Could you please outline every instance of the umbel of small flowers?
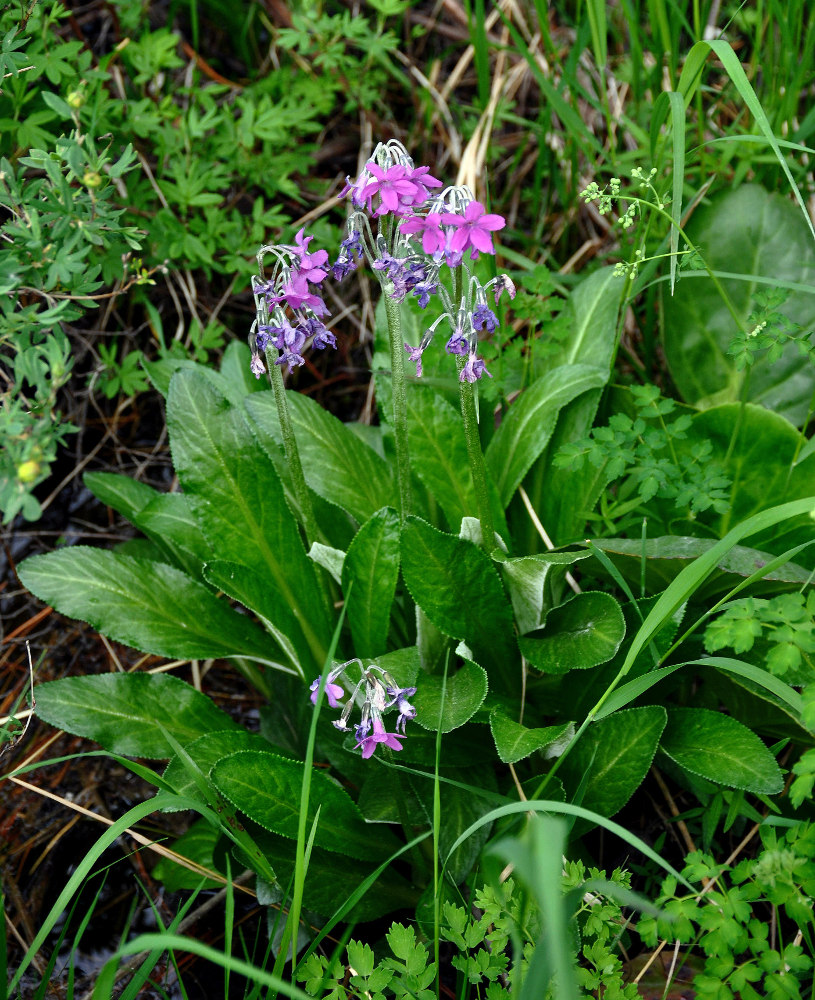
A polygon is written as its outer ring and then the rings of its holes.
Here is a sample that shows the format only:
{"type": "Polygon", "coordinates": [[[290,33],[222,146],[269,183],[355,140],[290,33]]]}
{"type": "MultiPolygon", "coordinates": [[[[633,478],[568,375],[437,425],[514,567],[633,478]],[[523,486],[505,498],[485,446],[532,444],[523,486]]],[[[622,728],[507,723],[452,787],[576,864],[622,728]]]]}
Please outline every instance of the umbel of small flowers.
{"type": "Polygon", "coordinates": [[[411,292],[425,309],[435,294],[440,297],[445,310],[428,329],[418,349],[406,344],[410,359],[417,364],[417,377],[422,375],[421,357],[439,324],[446,320],[452,332],[447,344],[448,353],[469,356],[459,375],[461,381],[474,382],[487,372],[483,360],[478,357],[478,331],[492,332],[499,323],[487,304],[486,290],[494,285],[495,299],[506,289],[513,298],[515,290],[511,280],[503,274],[483,286],[469,274],[469,262],[477,259],[480,253],[495,253],[491,234],[505,226],[502,216],[487,213],[466,185],[441,189],[443,183],[429,173],[429,167],[416,167],[404,147],[396,140],[380,143],[355,182],[348,179],[341,196],[349,195],[353,208],[347,224],[347,236],[331,269],[335,279],[342,280],[365,257],[378,277],[386,295],[400,302],[411,292]],[[466,285],[457,279],[462,271],[466,272],[466,285]],[[451,291],[446,290],[445,277],[449,278],[451,291]]]}
{"type": "MultiPolygon", "coordinates": [[[[353,732],[357,741],[356,749],[361,749],[363,759],[371,758],[378,744],[383,744],[393,750],[401,751],[406,723],[415,717],[416,711],[408,700],[417,692],[415,687],[400,688],[388,671],[374,664],[364,669],[360,660],[355,658],[332,669],[327,676],[325,684],[325,694],[331,708],[338,708],[346,694],[345,688],[338,682],[352,662],[359,664],[362,671],[362,677],[356,684],[342,711],[341,717],[332,723],[340,732],[353,732]],[[395,707],[398,713],[394,733],[387,733],[383,714],[395,707]],[[361,719],[355,727],[348,724],[354,708],[361,703],[361,719]]],[[[312,704],[316,704],[321,678],[317,678],[310,686],[312,704]]]]}
{"type": "Polygon", "coordinates": [[[313,348],[336,347],[335,337],[321,320],[329,312],[317,290],[327,274],[328,253],[324,250],[309,252],[309,244],[313,238],[306,235],[303,228],[296,234],[294,245],[269,245],[261,247],[257,254],[259,274],[252,281],[257,316],[250,332],[251,370],[259,378],[266,370],[262,356],[271,346],[279,352],[274,365],[288,364],[290,370],[304,363],[303,351],[309,338],[313,348]],[[273,262],[270,276],[264,277],[264,257],[271,255],[273,262]]]}

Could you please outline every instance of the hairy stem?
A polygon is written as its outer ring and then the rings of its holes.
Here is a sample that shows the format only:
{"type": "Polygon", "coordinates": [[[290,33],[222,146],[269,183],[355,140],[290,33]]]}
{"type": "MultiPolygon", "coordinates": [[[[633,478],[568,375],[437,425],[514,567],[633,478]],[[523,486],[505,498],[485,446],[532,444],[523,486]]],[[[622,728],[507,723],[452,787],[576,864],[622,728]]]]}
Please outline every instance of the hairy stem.
{"type": "Polygon", "coordinates": [[[393,405],[393,425],[395,440],[399,494],[399,510],[400,520],[402,523],[411,511],[411,481],[408,439],[407,405],[406,382],[404,364],[404,351],[401,332],[400,304],[384,291],[391,360],[393,405]]]}
{"type": "Polygon", "coordinates": [[[281,366],[275,363],[279,355],[276,349],[269,346],[266,350],[266,362],[275,399],[287,463],[291,478],[294,494],[309,547],[320,537],[308,488],[306,483],[288,407],[281,366]]]}

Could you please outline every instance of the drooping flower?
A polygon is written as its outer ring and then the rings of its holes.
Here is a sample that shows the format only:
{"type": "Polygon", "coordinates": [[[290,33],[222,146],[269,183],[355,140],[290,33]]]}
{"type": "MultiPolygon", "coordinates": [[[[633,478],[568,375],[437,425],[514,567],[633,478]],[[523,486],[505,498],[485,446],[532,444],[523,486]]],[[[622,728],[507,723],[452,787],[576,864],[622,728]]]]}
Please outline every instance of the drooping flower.
{"type": "Polygon", "coordinates": [[[475,330],[481,330],[485,329],[489,333],[494,332],[498,327],[498,319],[492,311],[485,303],[477,304],[472,314],[472,325],[475,330]]]}
{"type": "Polygon", "coordinates": [[[372,720],[373,732],[358,741],[356,749],[361,749],[363,759],[370,759],[378,744],[383,744],[396,751],[403,750],[399,737],[395,734],[386,732],[382,719],[375,715],[372,720]]]}
{"type": "Polygon", "coordinates": [[[414,347],[406,342],[404,345],[405,349],[408,353],[408,360],[416,364],[416,377],[421,379],[423,372],[422,355],[427,346],[414,347]]]}
{"type": "Polygon", "coordinates": [[[463,215],[444,213],[441,219],[442,224],[454,227],[455,231],[450,237],[448,247],[451,252],[463,252],[470,248],[475,251],[495,254],[491,233],[503,228],[506,223],[503,217],[493,214],[487,214],[483,205],[476,201],[471,201],[465,208],[463,215]]]}
{"type": "Polygon", "coordinates": [[[479,379],[485,374],[492,379],[491,373],[486,368],[484,361],[476,356],[475,354],[471,353],[466,364],[460,373],[459,380],[461,382],[467,381],[473,383],[479,379]]]}
{"type": "Polygon", "coordinates": [[[448,340],[445,348],[448,354],[457,355],[463,355],[468,353],[470,349],[469,340],[466,329],[462,325],[457,324],[448,340]]]}
{"type": "Polygon", "coordinates": [[[494,300],[497,305],[502,293],[506,290],[511,300],[515,298],[516,292],[515,285],[508,275],[504,274],[499,274],[494,282],[494,300]]]}
{"type": "MultiPolygon", "coordinates": [[[[345,690],[340,684],[334,683],[327,679],[325,686],[325,694],[330,708],[338,708],[340,705],[340,700],[345,694],[345,690]]],[[[311,693],[310,699],[312,703],[316,705],[321,678],[319,677],[312,682],[309,689],[311,693]]]]}
{"type": "Polygon", "coordinates": [[[416,715],[416,709],[407,699],[415,694],[418,688],[414,687],[403,688],[388,686],[386,690],[391,699],[388,703],[386,707],[398,706],[399,715],[396,724],[396,733],[401,732],[404,736],[406,722],[414,719],[416,715]]]}

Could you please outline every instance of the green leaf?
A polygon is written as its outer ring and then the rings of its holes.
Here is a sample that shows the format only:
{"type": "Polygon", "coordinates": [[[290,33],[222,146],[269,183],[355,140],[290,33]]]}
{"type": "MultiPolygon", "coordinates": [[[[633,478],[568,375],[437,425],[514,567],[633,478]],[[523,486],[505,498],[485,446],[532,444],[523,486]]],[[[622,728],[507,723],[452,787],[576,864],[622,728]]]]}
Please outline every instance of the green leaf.
{"type": "Polygon", "coordinates": [[[86,621],[110,638],[146,652],[174,659],[191,659],[242,656],[266,662],[274,649],[265,633],[247,617],[236,612],[207,588],[173,567],[121,554],[78,545],[52,553],[31,557],[19,566],[20,579],[35,595],[65,615],[86,621]]]}
{"type": "Polygon", "coordinates": [[[572,669],[586,669],[608,661],[615,655],[625,635],[625,624],[622,611],[617,601],[609,595],[601,592],[584,592],[575,596],[547,614],[544,626],[519,640],[522,653],[530,663],[547,673],[565,673],[572,669]]]}
{"type": "MultiPolygon", "coordinates": [[[[373,863],[355,860],[351,857],[315,846],[310,854],[303,892],[304,905],[311,911],[323,915],[334,914],[372,872],[373,863]]],[[[350,912],[349,919],[363,921],[372,920],[396,909],[415,907],[417,893],[405,879],[388,868],[350,912]]],[[[259,831],[253,836],[277,874],[278,883],[285,886],[292,883],[294,875],[294,846],[291,841],[268,832],[259,831]]],[[[381,831],[379,826],[367,835],[372,838],[381,831]]]]}
{"type": "Polygon", "coordinates": [[[281,484],[270,462],[266,461],[242,412],[217,395],[206,378],[196,371],[181,370],[173,377],[167,402],[167,419],[175,467],[196,520],[220,559],[243,565],[249,571],[243,591],[251,608],[260,601],[259,590],[263,590],[269,603],[275,604],[272,624],[312,661],[322,666],[331,636],[331,623],[317,580],[313,563],[308,559],[298,527],[285,503],[281,484]]]}
{"type": "MultiPolygon", "coordinates": [[[[234,753],[246,750],[273,753],[274,749],[268,741],[261,736],[238,727],[226,730],[207,732],[184,747],[204,775],[208,777],[212,769],[218,761],[234,753]]],[[[176,793],[186,798],[201,799],[195,778],[183,761],[178,756],[173,756],[163,774],[164,780],[172,786],[176,793]]]]}
{"type": "Polygon", "coordinates": [[[416,722],[425,729],[447,733],[465,724],[481,706],[487,694],[488,682],[486,671],[476,663],[466,659],[456,673],[448,675],[445,686],[442,677],[434,675],[421,675],[413,702],[417,710],[416,722]],[[445,696],[442,702],[442,690],[445,696]]]}
{"type": "Polygon", "coordinates": [[[466,642],[473,654],[474,660],[485,667],[495,683],[498,679],[505,689],[514,690],[517,686],[518,652],[514,637],[511,610],[497,573],[488,556],[471,542],[439,531],[417,517],[410,516],[403,527],[402,542],[402,566],[405,583],[413,598],[434,625],[447,635],[466,642]]]}
{"type": "MultiPolygon", "coordinates": [[[[241,751],[218,762],[211,772],[212,779],[222,794],[236,807],[261,826],[281,836],[297,840],[300,795],[303,776],[303,764],[273,754],[250,751],[241,751]]],[[[398,842],[379,826],[376,837],[372,837],[359,810],[346,791],[319,770],[314,769],[311,776],[311,793],[306,828],[310,829],[318,807],[321,813],[314,840],[315,845],[361,860],[382,860],[399,847],[398,842]]]]}
{"type": "Polygon", "coordinates": [[[162,726],[184,746],[213,730],[238,730],[238,726],[207,697],[180,679],[166,674],[127,673],[72,677],[37,685],[36,714],[45,721],[72,734],[94,740],[112,752],[139,757],[165,759],[173,754],[162,732],[162,726]]]}
{"type": "MultiPolygon", "coordinates": [[[[172,850],[185,858],[211,870],[217,870],[214,860],[214,852],[217,841],[221,835],[219,829],[203,818],[192,824],[188,831],[172,843],[172,850]]],[[[151,871],[151,877],[160,881],[168,892],[197,889],[202,882],[203,876],[178,864],[169,858],[163,856],[151,871]]],[[[220,889],[224,883],[211,879],[204,879],[203,889],[220,889]]]]}
{"type": "Polygon", "coordinates": [[[562,407],[589,390],[603,387],[608,373],[602,368],[593,365],[569,363],[550,371],[535,382],[512,404],[486,450],[485,457],[487,468],[498,488],[502,503],[506,507],[526,474],[545,448],[554,430],[558,415],[562,407]]]}
{"type": "Polygon", "coordinates": [[[506,587],[509,592],[519,633],[523,635],[536,629],[541,623],[544,613],[554,602],[554,594],[558,592],[569,566],[592,555],[587,551],[570,552],[551,552],[519,557],[509,557],[499,552],[493,553],[493,559],[500,565],[506,587]]]}
{"type": "Polygon", "coordinates": [[[102,472],[85,473],[83,479],[84,483],[101,502],[119,512],[132,523],[135,523],[135,517],[149,502],[161,494],[153,488],[126,475],[102,472]]]}
{"type": "Polygon", "coordinates": [[[346,595],[346,613],[353,639],[355,655],[362,657],[376,657],[385,650],[390,620],[390,614],[398,577],[400,544],[398,515],[392,508],[383,508],[363,524],[349,547],[343,564],[342,575],[343,591],[346,595]]]}
{"type": "MultiPolygon", "coordinates": [[[[443,510],[451,531],[457,532],[465,516],[478,516],[478,508],[464,434],[461,414],[441,396],[426,386],[409,384],[407,393],[409,438],[411,466],[443,510]]],[[[503,508],[491,478],[488,482],[497,532],[503,537],[507,537],[503,508]]]]}
{"type": "Polygon", "coordinates": [[[211,585],[256,614],[273,638],[269,638],[268,662],[276,668],[295,673],[301,678],[305,677],[307,669],[312,672],[322,669],[322,663],[316,661],[302,634],[297,627],[288,617],[285,608],[281,609],[279,596],[254,569],[227,560],[213,560],[207,564],[204,570],[205,579],[211,585]],[[283,631],[276,623],[281,620],[287,624],[288,632],[283,631]]]}
{"type": "MultiPolygon", "coordinates": [[[[300,456],[308,485],[320,496],[350,513],[358,521],[362,523],[383,507],[396,505],[396,492],[390,469],[385,461],[340,421],[307,396],[288,391],[286,396],[300,456]]],[[[276,441],[281,441],[276,407],[272,392],[255,394],[246,401],[248,412],[260,429],[276,441]]]]}
{"type": "Polygon", "coordinates": [[[604,816],[612,816],[624,806],[641,783],[652,763],[660,737],[666,725],[667,715],[664,708],[656,705],[623,710],[590,726],[563,762],[560,775],[569,793],[573,795],[585,780],[582,805],[604,816]]]}
{"type": "Polygon", "coordinates": [[[749,729],[733,718],[711,710],[696,708],[670,709],[661,748],[673,761],[685,770],[719,784],[759,794],[777,794],[783,789],[783,777],[775,759],[759,738],[749,729]]]}
{"type": "Polygon", "coordinates": [[[515,763],[528,757],[539,750],[545,750],[544,758],[558,757],[574,733],[574,727],[572,723],[541,727],[529,728],[511,718],[503,708],[494,708],[490,714],[489,722],[498,755],[503,763],[515,763]]]}
{"type": "MultiPolygon", "coordinates": [[[[770,497],[774,503],[815,495],[815,455],[793,466],[793,461],[800,442],[800,435],[792,424],[783,417],[760,406],[731,403],[712,408],[695,415],[685,438],[675,444],[677,451],[692,454],[699,441],[709,439],[713,446],[713,454],[730,455],[723,469],[733,482],[729,498],[729,510],[722,516],[707,510],[698,518],[722,536],[731,525],[765,509],[770,497]]],[[[756,536],[753,544],[774,553],[813,539],[812,521],[804,515],[756,536]]]]}
{"type": "MultiPolygon", "coordinates": [[[[646,539],[644,547],[641,539],[612,538],[608,539],[593,539],[592,544],[613,556],[614,563],[629,583],[639,586],[643,551],[646,559],[646,591],[651,592],[663,590],[682,568],[717,544],[715,539],[671,535],[646,539]]],[[[736,545],[723,555],[707,582],[697,591],[695,597],[700,601],[726,593],[738,582],[734,577],[747,578],[774,559],[771,554],[757,549],[736,545]]],[[[785,584],[805,584],[809,578],[809,571],[794,563],[789,562],[767,573],[762,580],[763,593],[785,588],[785,584]]]]}
{"type": "MultiPolygon", "coordinates": [[[[702,407],[740,400],[746,372],[737,370],[735,359],[726,352],[739,330],[749,331],[748,317],[754,307],[755,291],[768,286],[783,287],[786,281],[801,286],[815,286],[815,250],[805,220],[787,199],[753,184],[743,184],[695,210],[686,230],[691,240],[702,248],[707,262],[720,276],[721,283],[736,309],[739,327],[705,271],[687,272],[677,286],[673,297],[663,295],[665,355],[675,384],[686,401],[702,407]]],[[[750,369],[746,399],[763,405],[798,423],[805,417],[815,382],[810,361],[790,342],[776,364],[760,355],[750,369]]],[[[808,330],[815,318],[815,296],[801,287],[791,293],[779,311],[808,330]]]]}
{"type": "Polygon", "coordinates": [[[198,524],[192,515],[186,496],[179,493],[169,493],[156,496],[134,515],[133,522],[147,537],[154,541],[169,562],[183,570],[195,579],[201,579],[204,564],[213,558],[212,550],[202,534],[198,524]]]}

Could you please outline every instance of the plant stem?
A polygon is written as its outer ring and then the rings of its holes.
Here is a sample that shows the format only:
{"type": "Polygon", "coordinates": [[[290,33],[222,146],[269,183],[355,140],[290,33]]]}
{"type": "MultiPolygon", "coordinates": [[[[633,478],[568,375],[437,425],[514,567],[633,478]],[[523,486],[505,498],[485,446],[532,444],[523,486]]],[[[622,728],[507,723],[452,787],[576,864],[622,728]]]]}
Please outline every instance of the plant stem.
{"type": "MultiPolygon", "coordinates": [[[[468,455],[477,501],[482,534],[482,544],[486,552],[490,553],[495,546],[495,535],[486,472],[479,431],[475,389],[472,383],[459,379],[460,404],[468,455]]],[[[451,299],[456,308],[461,301],[463,293],[464,269],[461,265],[452,269],[451,299]]],[[[457,369],[460,377],[466,363],[466,357],[457,354],[456,359],[457,369]]]]}
{"type": "Polygon", "coordinates": [[[395,440],[399,494],[399,510],[400,522],[404,523],[407,516],[411,511],[411,480],[408,438],[407,401],[403,346],[401,331],[400,303],[396,302],[387,292],[383,290],[391,357],[393,407],[393,424],[395,440]]]}
{"type": "MultiPolygon", "coordinates": [[[[459,382],[461,412],[468,455],[478,505],[482,534],[482,545],[487,553],[491,552],[495,546],[495,535],[485,465],[481,446],[475,400],[475,389],[473,384],[465,380],[459,382]]],[[[456,361],[459,375],[467,362],[465,356],[456,355],[456,361]]]]}
{"type": "Polygon", "coordinates": [[[306,482],[288,407],[281,366],[275,363],[279,355],[275,348],[269,347],[266,350],[266,361],[270,382],[274,393],[287,463],[302,524],[305,530],[307,541],[309,548],[320,536],[308,488],[306,482]]]}

